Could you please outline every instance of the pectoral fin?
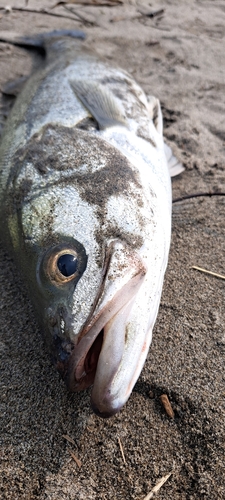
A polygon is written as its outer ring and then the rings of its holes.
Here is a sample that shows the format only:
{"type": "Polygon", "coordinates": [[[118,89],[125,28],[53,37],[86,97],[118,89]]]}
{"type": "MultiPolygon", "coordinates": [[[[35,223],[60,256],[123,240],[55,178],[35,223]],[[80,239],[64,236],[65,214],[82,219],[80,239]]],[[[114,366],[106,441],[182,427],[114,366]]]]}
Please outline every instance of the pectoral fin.
{"type": "MultiPolygon", "coordinates": [[[[149,115],[154,124],[156,129],[160,135],[163,135],[163,121],[160,103],[156,97],[152,96],[148,96],[148,109],[149,115]]],[[[185,170],[183,166],[177,159],[174,155],[170,147],[164,142],[164,149],[168,165],[170,176],[173,177],[181,173],[185,170]]]]}
{"type": "Polygon", "coordinates": [[[160,103],[158,99],[156,97],[152,96],[148,96],[148,109],[149,115],[153,122],[157,131],[161,136],[163,133],[163,121],[160,103]]]}
{"type": "Polygon", "coordinates": [[[168,165],[170,176],[173,177],[180,174],[181,173],[185,170],[183,166],[177,159],[173,154],[173,153],[170,147],[164,142],[164,149],[168,165]]]}
{"type": "Polygon", "coordinates": [[[105,129],[109,127],[121,125],[126,126],[126,121],[124,115],[123,110],[119,103],[111,91],[110,91],[102,85],[95,81],[73,80],[70,84],[74,92],[82,103],[87,109],[90,113],[92,117],[96,120],[98,124],[100,129],[105,129]]]}

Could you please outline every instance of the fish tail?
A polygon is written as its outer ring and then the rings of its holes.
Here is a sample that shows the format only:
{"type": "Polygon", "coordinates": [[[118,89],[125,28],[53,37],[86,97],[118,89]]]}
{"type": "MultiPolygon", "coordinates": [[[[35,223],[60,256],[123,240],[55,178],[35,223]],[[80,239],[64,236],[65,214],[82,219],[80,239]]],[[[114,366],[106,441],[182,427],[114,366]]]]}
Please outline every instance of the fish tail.
{"type": "Polygon", "coordinates": [[[86,38],[86,34],[82,31],[78,30],[54,30],[49,32],[48,32],[30,36],[25,36],[21,37],[13,33],[6,33],[2,32],[0,35],[0,42],[4,42],[29,49],[33,49],[43,53],[45,53],[48,48],[48,46],[57,40],[69,37],[71,38],[84,40],[86,38]]]}

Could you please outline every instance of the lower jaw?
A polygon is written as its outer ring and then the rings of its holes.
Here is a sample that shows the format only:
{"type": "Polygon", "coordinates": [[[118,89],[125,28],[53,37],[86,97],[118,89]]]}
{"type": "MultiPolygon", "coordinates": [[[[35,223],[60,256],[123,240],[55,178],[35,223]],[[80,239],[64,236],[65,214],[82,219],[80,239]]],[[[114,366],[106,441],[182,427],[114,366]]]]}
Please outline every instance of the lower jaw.
{"type": "Polygon", "coordinates": [[[123,405],[122,406],[115,409],[113,409],[109,411],[105,411],[101,412],[99,409],[91,399],[91,406],[93,411],[98,417],[105,418],[109,418],[113,416],[114,415],[119,412],[123,405]]]}

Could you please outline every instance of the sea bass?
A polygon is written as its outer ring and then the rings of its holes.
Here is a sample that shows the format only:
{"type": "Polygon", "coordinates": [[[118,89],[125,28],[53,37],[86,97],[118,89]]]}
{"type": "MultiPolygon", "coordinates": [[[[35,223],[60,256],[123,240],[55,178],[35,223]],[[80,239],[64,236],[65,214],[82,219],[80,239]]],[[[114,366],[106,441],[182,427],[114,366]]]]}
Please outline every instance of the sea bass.
{"type": "Polygon", "coordinates": [[[171,223],[171,185],[169,167],[173,175],[183,170],[169,148],[165,146],[162,133],[162,116],[158,99],[151,97],[148,101],[144,92],[128,73],[112,66],[84,48],[81,42],[72,38],[55,36],[44,38],[46,56],[42,66],[29,79],[18,97],[6,124],[0,146],[0,195],[1,233],[6,245],[12,252],[29,290],[43,332],[52,354],[54,363],[71,391],[78,391],[93,385],[91,399],[93,409],[99,416],[106,417],[113,415],[125,404],[141,371],[147,355],[152,336],[152,330],[157,316],[170,245],[171,223]]]}

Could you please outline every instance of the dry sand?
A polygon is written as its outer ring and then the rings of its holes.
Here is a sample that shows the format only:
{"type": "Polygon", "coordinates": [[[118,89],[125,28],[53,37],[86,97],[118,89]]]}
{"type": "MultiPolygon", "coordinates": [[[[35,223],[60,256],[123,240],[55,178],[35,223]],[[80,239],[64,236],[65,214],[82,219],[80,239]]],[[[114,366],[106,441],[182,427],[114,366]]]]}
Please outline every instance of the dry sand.
{"type": "MultiPolygon", "coordinates": [[[[90,392],[70,395],[51,365],[25,289],[5,249],[1,248],[0,286],[1,306],[0,328],[1,336],[1,416],[2,460],[0,485],[1,499],[94,500],[142,500],[161,477],[173,471],[172,475],[159,491],[157,498],[164,500],[225,499],[224,471],[224,416],[225,282],[191,269],[193,264],[225,275],[225,224],[224,219],[225,197],[217,196],[212,198],[202,197],[174,204],[172,244],[159,314],[154,330],[153,342],[143,371],[130,399],[123,410],[111,419],[104,421],[93,415],[89,406],[90,392]],[[167,415],[160,401],[160,394],[167,394],[175,413],[174,420],[167,415]],[[80,469],[71,455],[70,450],[82,461],[80,469]],[[118,439],[122,442],[126,463],[121,454],[118,439]],[[73,442],[65,439],[67,434],[73,442]]],[[[72,19],[27,12],[0,13],[0,30],[29,34],[59,28],[83,28],[88,36],[86,43],[100,54],[129,71],[149,94],[159,96],[164,114],[165,136],[186,169],[183,175],[173,181],[173,196],[212,190],[225,192],[224,165],[225,143],[225,4],[222,0],[147,2],[110,7],[104,6],[87,7],[70,5],[89,22],[74,21],[73,15],[60,6],[52,11],[72,19]],[[160,16],[150,17],[139,14],[152,12],[164,9],[160,16]]],[[[31,55],[21,49],[0,42],[0,84],[31,71],[31,55]]],[[[51,6],[55,1],[1,1],[0,8],[7,4],[30,9],[51,6]]],[[[2,110],[3,115],[8,103],[3,99],[2,110]]]]}

